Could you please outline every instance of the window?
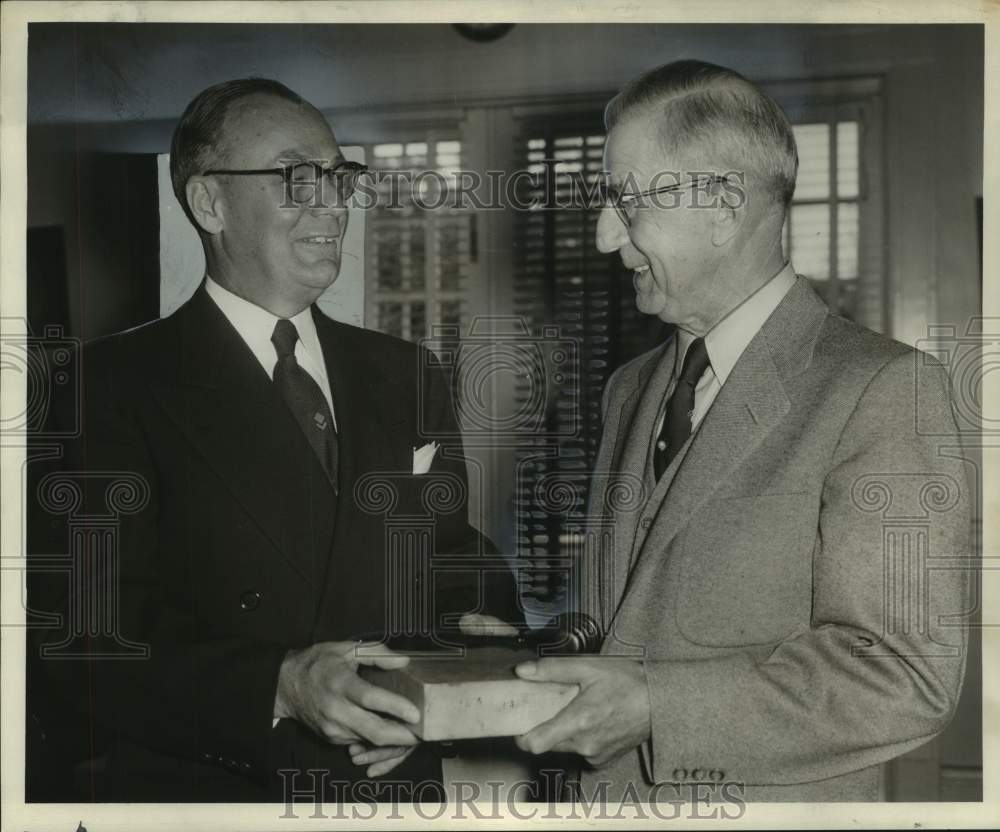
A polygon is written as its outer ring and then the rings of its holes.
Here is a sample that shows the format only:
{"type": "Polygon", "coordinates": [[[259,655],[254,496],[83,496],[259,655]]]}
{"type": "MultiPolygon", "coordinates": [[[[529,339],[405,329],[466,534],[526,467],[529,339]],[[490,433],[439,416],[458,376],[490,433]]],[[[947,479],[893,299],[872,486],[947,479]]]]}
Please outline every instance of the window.
{"type": "Polygon", "coordinates": [[[767,89],[790,115],[801,161],[793,202],[784,232],[785,251],[798,273],[810,278],[814,287],[834,311],[876,331],[887,331],[885,236],[882,127],[883,101],[881,82],[876,78],[859,77],[767,84],[767,89]]]}
{"type": "Polygon", "coordinates": [[[378,204],[368,217],[366,245],[366,326],[414,342],[430,334],[430,326],[437,323],[462,324],[465,313],[464,295],[471,268],[477,259],[472,213],[451,204],[456,172],[461,166],[461,141],[431,131],[402,142],[366,144],[366,156],[377,177],[378,204]]]}
{"type": "Polygon", "coordinates": [[[798,272],[810,278],[832,309],[849,318],[856,318],[859,268],[859,198],[860,194],[859,125],[856,120],[834,121],[793,125],[800,160],[795,195],[784,230],[785,252],[798,272]]]}

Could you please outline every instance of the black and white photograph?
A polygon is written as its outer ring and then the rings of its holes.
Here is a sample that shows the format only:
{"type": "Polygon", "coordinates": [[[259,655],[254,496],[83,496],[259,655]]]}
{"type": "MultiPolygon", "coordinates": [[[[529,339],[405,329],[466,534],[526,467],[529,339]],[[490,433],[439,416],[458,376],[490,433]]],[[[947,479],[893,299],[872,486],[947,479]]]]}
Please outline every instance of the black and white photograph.
{"type": "Polygon", "coordinates": [[[1000,332],[987,186],[996,186],[996,99],[990,6],[909,3],[760,5],[394,3],[6,3],[2,11],[2,466],[3,830],[330,828],[371,822],[399,828],[680,825],[688,828],[998,826],[990,654],[996,656],[995,466],[1000,332]]]}

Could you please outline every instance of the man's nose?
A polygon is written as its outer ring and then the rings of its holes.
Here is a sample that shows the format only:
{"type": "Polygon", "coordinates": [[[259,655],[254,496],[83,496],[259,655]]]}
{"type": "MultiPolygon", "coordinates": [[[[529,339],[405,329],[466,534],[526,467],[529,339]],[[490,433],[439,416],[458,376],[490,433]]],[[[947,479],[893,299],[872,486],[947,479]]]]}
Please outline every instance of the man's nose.
{"type": "Polygon", "coordinates": [[[618,215],[615,209],[611,207],[605,207],[600,210],[598,220],[596,232],[596,245],[599,252],[604,253],[609,253],[619,250],[629,239],[627,230],[618,215]]]}
{"type": "Polygon", "coordinates": [[[320,199],[318,194],[316,198],[307,207],[314,215],[326,215],[335,217],[341,225],[345,225],[347,220],[349,199],[346,203],[342,199],[325,194],[320,199]]]}

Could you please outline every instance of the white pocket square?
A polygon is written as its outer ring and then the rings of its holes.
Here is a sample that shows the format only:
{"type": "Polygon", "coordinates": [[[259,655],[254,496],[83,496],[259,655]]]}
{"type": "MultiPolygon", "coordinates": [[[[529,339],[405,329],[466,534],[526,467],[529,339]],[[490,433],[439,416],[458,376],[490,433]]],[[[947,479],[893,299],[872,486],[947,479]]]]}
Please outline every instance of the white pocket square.
{"type": "Polygon", "coordinates": [[[439,447],[437,442],[431,442],[418,449],[414,447],[412,473],[415,475],[421,475],[428,472],[439,447]]]}

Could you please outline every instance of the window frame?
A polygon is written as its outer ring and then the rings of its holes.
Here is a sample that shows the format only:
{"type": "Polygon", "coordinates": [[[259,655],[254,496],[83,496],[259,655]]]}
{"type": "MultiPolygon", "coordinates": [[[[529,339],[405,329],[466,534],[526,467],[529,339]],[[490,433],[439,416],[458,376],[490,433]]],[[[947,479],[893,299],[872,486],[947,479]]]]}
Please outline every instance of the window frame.
{"type": "MultiPolygon", "coordinates": [[[[423,231],[423,285],[386,288],[380,285],[378,261],[371,255],[375,236],[381,229],[374,217],[366,225],[364,319],[366,327],[387,332],[381,309],[387,304],[396,304],[400,307],[401,323],[399,330],[391,333],[406,340],[417,341],[432,335],[434,324],[443,322],[443,310],[448,303],[459,304],[459,327],[463,323],[464,283],[469,283],[473,275],[466,274],[464,279],[460,278],[455,288],[444,288],[441,284],[441,266],[444,261],[440,251],[440,236],[444,225],[439,211],[414,208],[414,212],[422,212],[415,224],[423,231]],[[423,332],[413,332],[413,311],[418,305],[423,305],[423,332]]],[[[419,142],[428,145],[426,170],[437,169],[437,144],[449,141],[462,142],[460,124],[396,123],[404,138],[367,142],[362,145],[373,170],[378,170],[379,164],[375,149],[377,145],[396,143],[406,145],[419,142]]],[[[471,224],[458,248],[468,247],[469,272],[476,264],[475,231],[471,224]]],[[[410,224],[412,215],[400,218],[400,225],[410,224]]]]}
{"type": "MultiPolygon", "coordinates": [[[[890,334],[889,296],[891,276],[888,259],[888,213],[886,180],[884,83],[880,76],[855,77],[771,82],[760,85],[783,107],[793,124],[821,123],[834,124],[843,121],[856,121],[858,125],[858,196],[856,200],[836,200],[837,130],[832,130],[830,156],[831,195],[827,199],[815,201],[836,207],[840,202],[854,201],[858,206],[857,296],[854,319],[857,323],[879,332],[890,334]]],[[[836,312],[841,278],[814,282],[814,286],[836,312]]],[[[831,210],[830,253],[831,275],[835,274],[837,261],[837,210],[831,210]]],[[[793,200],[793,205],[809,204],[812,200],[793,200]]],[[[794,251],[790,260],[795,267],[794,251]]]]}

